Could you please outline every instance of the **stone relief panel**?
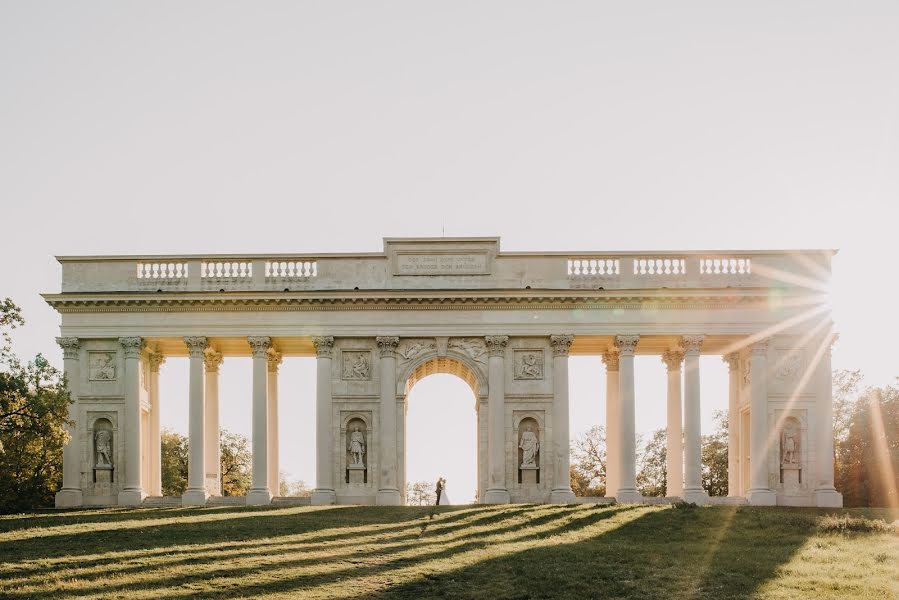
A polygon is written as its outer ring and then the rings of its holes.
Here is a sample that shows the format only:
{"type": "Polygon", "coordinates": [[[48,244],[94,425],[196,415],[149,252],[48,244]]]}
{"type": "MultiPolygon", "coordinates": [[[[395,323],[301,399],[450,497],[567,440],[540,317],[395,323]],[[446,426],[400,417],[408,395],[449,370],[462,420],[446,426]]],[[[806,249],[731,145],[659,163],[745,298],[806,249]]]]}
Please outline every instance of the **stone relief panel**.
{"type": "Polygon", "coordinates": [[[90,381],[113,381],[117,379],[116,356],[116,352],[98,351],[88,352],[88,377],[90,381]]]}
{"type": "Polygon", "coordinates": [[[372,364],[371,357],[371,352],[367,350],[341,350],[342,364],[341,377],[345,380],[370,380],[372,364]]]}
{"type": "Polygon", "coordinates": [[[402,339],[397,350],[397,354],[401,362],[411,361],[427,353],[437,351],[437,343],[432,339],[402,339]]]}
{"type": "Polygon", "coordinates": [[[479,364],[486,366],[488,357],[487,352],[486,345],[483,339],[479,338],[451,338],[448,343],[448,349],[466,355],[479,364]]]}
{"type": "Polygon", "coordinates": [[[541,349],[529,350],[515,350],[514,355],[514,379],[521,380],[542,380],[544,377],[544,351],[541,349]]]}

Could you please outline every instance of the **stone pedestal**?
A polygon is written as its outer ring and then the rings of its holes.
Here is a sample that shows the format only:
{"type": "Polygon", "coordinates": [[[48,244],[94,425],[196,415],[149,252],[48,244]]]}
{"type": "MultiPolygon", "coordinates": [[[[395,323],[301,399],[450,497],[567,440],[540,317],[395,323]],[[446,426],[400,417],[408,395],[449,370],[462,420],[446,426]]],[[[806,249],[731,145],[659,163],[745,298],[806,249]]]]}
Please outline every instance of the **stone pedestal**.
{"type": "Polygon", "coordinates": [[[771,490],[750,490],[747,495],[747,500],[750,505],[761,506],[776,506],[776,493],[771,490]]]}
{"type": "Polygon", "coordinates": [[[386,506],[394,506],[403,504],[398,490],[382,489],[378,491],[377,500],[377,505],[386,506]]]}
{"type": "Polygon", "coordinates": [[[623,504],[639,504],[643,502],[643,498],[639,491],[633,490],[619,490],[615,498],[616,502],[623,504]]]}
{"type": "Polygon", "coordinates": [[[700,505],[708,505],[710,501],[708,493],[704,490],[700,489],[701,490],[684,490],[682,497],[684,502],[700,505]]]}
{"type": "Polygon", "coordinates": [[[272,495],[268,488],[263,489],[251,489],[248,493],[246,499],[246,503],[248,506],[267,505],[271,503],[272,495]]]}
{"type": "Polygon", "coordinates": [[[819,507],[836,508],[841,508],[843,505],[843,497],[839,492],[834,489],[832,490],[815,490],[815,505],[819,507]]]}
{"type": "MultiPolygon", "coordinates": [[[[193,490],[189,489],[182,494],[182,506],[205,506],[208,497],[205,489],[193,490]]],[[[249,505],[249,497],[247,502],[249,505]]]]}
{"type": "Polygon", "coordinates": [[[365,471],[366,467],[363,465],[350,465],[347,467],[349,474],[349,484],[360,486],[365,484],[365,471]]]}
{"type": "Polygon", "coordinates": [[[55,495],[55,507],[62,508],[81,507],[83,504],[83,495],[81,490],[63,489],[55,495]]]}
{"type": "Polygon", "coordinates": [[[539,467],[535,466],[520,465],[521,475],[521,485],[538,485],[538,477],[539,467]]]}
{"type": "Polygon", "coordinates": [[[785,494],[796,494],[801,492],[801,468],[799,464],[781,464],[781,474],[783,487],[785,494]]]}
{"type": "Polygon", "coordinates": [[[332,505],[336,504],[336,495],[334,490],[316,489],[311,496],[311,505],[332,505]]]}

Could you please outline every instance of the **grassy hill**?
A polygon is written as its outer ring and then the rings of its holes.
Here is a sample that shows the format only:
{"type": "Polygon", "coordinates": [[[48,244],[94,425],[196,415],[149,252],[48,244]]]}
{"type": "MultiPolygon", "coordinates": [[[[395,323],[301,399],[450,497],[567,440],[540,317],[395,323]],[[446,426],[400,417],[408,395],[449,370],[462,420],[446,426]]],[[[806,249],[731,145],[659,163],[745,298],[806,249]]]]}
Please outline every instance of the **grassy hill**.
{"type": "Polygon", "coordinates": [[[864,510],[769,509],[738,507],[587,506],[512,505],[449,507],[342,507],[114,509],[56,512],[0,517],[0,596],[11,598],[131,597],[136,598],[252,597],[331,598],[731,598],[899,598],[899,523],[888,524],[886,511],[864,510]]]}

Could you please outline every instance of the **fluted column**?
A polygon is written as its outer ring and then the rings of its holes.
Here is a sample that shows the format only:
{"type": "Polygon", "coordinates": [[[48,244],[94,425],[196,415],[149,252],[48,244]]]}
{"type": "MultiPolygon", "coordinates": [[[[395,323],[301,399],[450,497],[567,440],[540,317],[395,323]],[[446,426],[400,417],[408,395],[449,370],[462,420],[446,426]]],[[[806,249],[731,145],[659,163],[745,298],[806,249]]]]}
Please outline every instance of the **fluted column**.
{"type": "Polygon", "coordinates": [[[206,451],[205,432],[206,424],[204,368],[204,353],[208,346],[208,341],[206,337],[198,336],[184,337],[189,353],[189,436],[188,471],[188,485],[182,497],[182,505],[205,505],[207,499],[205,455],[206,451]]]}
{"type": "Polygon", "coordinates": [[[815,491],[816,505],[822,507],[842,507],[843,503],[842,495],[835,489],[834,482],[833,413],[831,347],[836,340],[836,335],[832,334],[823,342],[826,344],[815,374],[817,382],[815,412],[816,434],[816,484],[815,491]]]}
{"type": "Polygon", "coordinates": [[[618,429],[620,437],[618,441],[620,451],[618,464],[619,476],[619,485],[616,495],[617,501],[623,503],[637,503],[642,501],[642,496],[636,488],[635,389],[634,372],[634,356],[639,337],[635,335],[616,336],[615,344],[619,352],[619,396],[618,429]]]}
{"type": "Polygon", "coordinates": [[[667,367],[667,430],[666,472],[667,488],[666,495],[670,497],[682,497],[684,492],[683,479],[683,440],[682,417],[681,384],[681,368],[684,357],[683,351],[676,349],[663,352],[662,359],[667,367]]]}
{"type": "Polygon", "coordinates": [[[619,356],[617,348],[611,348],[603,354],[602,359],[606,367],[606,497],[614,497],[617,493],[619,477],[618,464],[620,452],[619,445],[620,434],[618,427],[620,405],[618,396],[619,390],[619,356]]]}
{"type": "Polygon", "coordinates": [[[252,401],[253,410],[252,417],[252,484],[246,499],[247,505],[262,505],[271,503],[272,493],[268,483],[268,421],[267,374],[268,352],[272,345],[271,337],[266,336],[249,336],[248,341],[252,350],[252,388],[253,392],[252,401]]]}
{"type": "Polygon", "coordinates": [[[279,433],[278,410],[278,379],[279,367],[282,361],[282,354],[274,349],[269,349],[267,369],[268,408],[269,412],[268,425],[268,476],[269,486],[273,495],[280,495],[279,460],[279,433]]]}
{"type": "Polygon", "coordinates": [[[769,488],[768,477],[768,463],[769,439],[767,405],[767,339],[751,345],[750,365],[750,486],[746,497],[752,505],[776,505],[776,493],[769,488]]]}
{"type": "Polygon", "coordinates": [[[739,457],[739,353],[733,352],[722,357],[728,368],[729,381],[728,392],[728,497],[734,497],[740,496],[740,489],[739,480],[740,476],[739,457]]]}
{"type": "Polygon", "coordinates": [[[312,338],[316,353],[316,488],[312,495],[312,505],[330,505],[336,503],[336,497],[333,478],[332,429],[331,425],[332,415],[332,352],[334,340],[333,336],[317,336],[312,338]]]}
{"type": "Polygon", "coordinates": [[[402,503],[398,484],[396,390],[396,349],[400,338],[393,336],[381,336],[376,339],[380,354],[380,438],[380,453],[379,486],[377,500],[378,505],[397,505],[402,503]]]}
{"type": "Polygon", "coordinates": [[[125,470],[123,487],[119,494],[118,505],[140,505],[145,495],[141,479],[141,432],[140,385],[140,362],[141,352],[144,346],[144,341],[139,337],[123,337],[118,339],[123,348],[125,365],[124,372],[125,409],[124,414],[125,470]]]}
{"type": "Polygon", "coordinates": [[[510,503],[510,497],[506,482],[505,415],[505,394],[504,390],[505,376],[505,349],[508,342],[508,336],[498,335],[491,335],[484,338],[488,353],[488,463],[487,467],[488,483],[483,503],[494,504],[510,503]]]}
{"type": "Polygon", "coordinates": [[[701,430],[700,368],[700,351],[704,336],[700,335],[682,336],[682,344],[685,353],[684,364],[684,488],[683,497],[684,501],[699,504],[706,504],[710,501],[708,494],[702,487],[701,430]]]}
{"type": "Polygon", "coordinates": [[[70,395],[71,402],[68,407],[68,418],[71,422],[65,426],[69,438],[63,449],[63,486],[55,497],[55,506],[60,508],[81,506],[83,502],[83,496],[81,488],[81,441],[78,436],[77,417],[77,393],[80,380],[79,358],[80,352],[80,343],[78,338],[72,337],[58,337],[55,342],[63,349],[64,371],[68,391],[70,395]]]}
{"type": "Polygon", "coordinates": [[[570,440],[568,363],[569,349],[573,340],[573,335],[556,335],[551,337],[551,343],[553,354],[553,438],[554,458],[553,487],[551,492],[550,501],[554,503],[570,504],[575,502],[575,497],[570,484],[570,440]]]}
{"type": "Polygon", "coordinates": [[[161,471],[161,444],[159,382],[159,371],[161,366],[165,361],[165,356],[158,352],[150,352],[148,359],[149,369],[148,392],[150,405],[149,424],[149,471],[148,494],[152,496],[162,496],[161,471]]]}
{"type": "Polygon", "coordinates": [[[206,490],[208,495],[223,495],[221,475],[220,417],[219,384],[219,377],[220,367],[223,361],[222,353],[208,347],[204,353],[205,379],[205,443],[206,447],[205,456],[205,472],[206,490]]]}

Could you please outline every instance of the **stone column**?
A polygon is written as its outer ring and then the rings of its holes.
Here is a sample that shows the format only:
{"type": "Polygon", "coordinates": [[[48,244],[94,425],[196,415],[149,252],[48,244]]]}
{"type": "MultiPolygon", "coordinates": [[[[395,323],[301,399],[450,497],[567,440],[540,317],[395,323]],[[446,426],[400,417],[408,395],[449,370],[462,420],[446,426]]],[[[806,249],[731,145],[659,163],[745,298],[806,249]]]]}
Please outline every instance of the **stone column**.
{"type": "Polygon", "coordinates": [[[206,447],[205,456],[205,478],[207,494],[211,496],[223,495],[221,473],[219,378],[220,367],[223,361],[223,354],[211,348],[207,348],[204,354],[205,378],[205,443],[206,447]]]}
{"type": "Polygon", "coordinates": [[[685,502],[700,504],[707,504],[709,500],[708,493],[702,488],[701,429],[700,369],[699,363],[701,345],[705,337],[701,335],[682,336],[682,345],[685,351],[684,366],[684,485],[683,498],[685,502]]]}
{"type": "Polygon", "coordinates": [[[248,341],[252,349],[253,367],[252,386],[253,390],[252,403],[253,408],[252,427],[252,483],[246,499],[247,505],[265,505],[271,502],[272,494],[268,484],[268,423],[267,372],[268,352],[272,345],[271,338],[266,336],[249,336],[248,341]]]}
{"type": "Polygon", "coordinates": [[[159,382],[159,371],[161,366],[165,361],[165,356],[157,352],[151,352],[149,356],[149,399],[151,407],[149,416],[150,420],[149,433],[150,474],[148,485],[148,494],[152,496],[162,496],[161,473],[161,444],[159,382]]]}
{"type": "Polygon", "coordinates": [[[337,503],[333,479],[332,408],[332,352],[334,341],[333,336],[318,336],[312,338],[317,357],[316,387],[316,488],[312,495],[311,502],[315,505],[329,505],[337,503]]]}
{"type": "Polygon", "coordinates": [[[615,344],[619,351],[619,405],[617,429],[619,433],[618,443],[620,451],[618,460],[619,486],[615,496],[619,503],[638,503],[642,501],[642,495],[637,491],[635,478],[636,473],[635,393],[634,370],[634,357],[636,346],[639,341],[639,335],[628,335],[615,337],[615,344]]]}
{"type": "Polygon", "coordinates": [[[397,444],[396,381],[396,349],[400,338],[393,336],[381,336],[376,339],[380,352],[380,409],[379,414],[380,428],[379,445],[380,451],[379,486],[377,498],[377,505],[401,505],[401,495],[397,485],[398,477],[397,444]]]}
{"type": "Polygon", "coordinates": [[[729,381],[728,406],[728,497],[740,497],[739,477],[740,479],[739,456],[740,441],[739,436],[739,384],[739,352],[732,352],[722,357],[728,368],[729,381]]]}
{"type": "MultiPolygon", "coordinates": [[[[74,337],[57,337],[56,342],[63,349],[64,367],[67,389],[70,395],[71,402],[68,407],[68,418],[71,422],[65,426],[69,439],[63,450],[63,486],[55,497],[55,506],[60,508],[81,506],[83,502],[83,496],[81,488],[81,441],[78,436],[77,415],[77,394],[80,381],[79,358],[79,339],[74,337]]],[[[93,454],[92,440],[88,440],[89,456],[93,454]]]]}
{"type": "Polygon", "coordinates": [[[124,350],[125,367],[124,372],[125,409],[124,420],[125,465],[124,484],[118,498],[118,504],[134,506],[141,504],[145,495],[141,479],[141,431],[140,384],[140,362],[141,352],[144,346],[144,341],[139,337],[123,337],[118,339],[124,350]]]}
{"type": "Polygon", "coordinates": [[[763,340],[751,345],[750,379],[750,485],[747,495],[748,503],[756,505],[776,505],[776,493],[769,488],[768,477],[768,465],[769,439],[767,405],[767,340],[763,340]]]}
{"type": "Polygon", "coordinates": [[[670,497],[682,497],[684,492],[683,479],[683,441],[681,387],[681,368],[685,354],[680,349],[663,352],[662,359],[667,367],[667,449],[666,456],[667,490],[666,495],[670,497]]]}
{"type": "Polygon", "coordinates": [[[488,468],[488,484],[483,503],[494,504],[510,503],[510,496],[506,484],[505,399],[504,387],[505,379],[505,349],[508,342],[508,336],[498,335],[491,335],[484,338],[488,353],[488,468]]]}
{"type": "Polygon", "coordinates": [[[618,465],[620,451],[618,441],[620,437],[618,429],[618,424],[620,405],[618,396],[619,388],[619,357],[617,348],[611,348],[603,354],[602,359],[606,367],[606,497],[613,497],[617,494],[619,480],[618,465]]]}
{"type": "Polygon", "coordinates": [[[831,347],[838,337],[834,334],[830,334],[824,341],[825,347],[817,368],[816,379],[817,383],[815,411],[816,434],[816,446],[815,450],[817,471],[815,493],[816,506],[823,507],[842,507],[843,503],[842,495],[836,490],[834,484],[833,411],[832,384],[831,347]]]}
{"type": "Polygon", "coordinates": [[[269,349],[267,369],[268,377],[267,382],[269,415],[268,424],[268,482],[273,495],[280,495],[279,460],[279,433],[278,410],[278,380],[279,366],[282,362],[282,354],[274,349],[269,349]]]}
{"type": "Polygon", "coordinates": [[[189,438],[188,473],[188,485],[182,497],[182,504],[186,506],[191,505],[204,506],[207,498],[206,479],[206,466],[205,457],[206,449],[205,434],[206,423],[204,373],[204,358],[208,343],[207,338],[200,336],[184,337],[189,353],[189,438]]]}
{"type": "Polygon", "coordinates": [[[549,502],[564,504],[571,504],[575,502],[575,497],[570,484],[570,443],[568,360],[570,346],[573,341],[573,335],[556,335],[551,337],[551,344],[553,352],[553,435],[554,459],[553,486],[549,502]]]}

